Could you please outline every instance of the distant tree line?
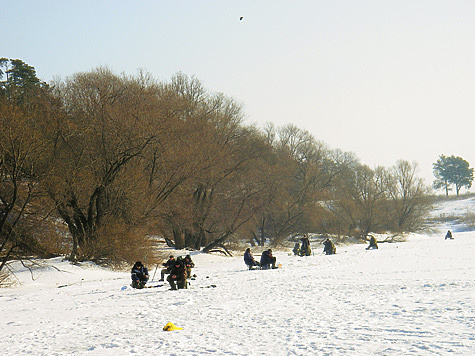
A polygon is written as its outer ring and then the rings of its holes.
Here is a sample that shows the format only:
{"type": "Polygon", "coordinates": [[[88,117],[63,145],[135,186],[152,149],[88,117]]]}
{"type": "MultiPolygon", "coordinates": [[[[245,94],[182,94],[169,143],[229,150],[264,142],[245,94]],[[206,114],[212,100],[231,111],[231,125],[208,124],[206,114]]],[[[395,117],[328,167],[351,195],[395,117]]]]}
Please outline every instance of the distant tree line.
{"type": "Polygon", "coordinates": [[[432,186],[436,189],[444,189],[447,197],[452,189],[452,186],[455,186],[456,195],[459,195],[461,188],[466,187],[464,188],[470,189],[474,178],[473,174],[475,170],[471,167],[467,161],[460,157],[452,155],[450,156],[440,155],[438,160],[433,165],[433,171],[435,178],[432,186]]]}
{"type": "Polygon", "coordinates": [[[278,128],[271,124],[262,129],[243,124],[244,113],[240,104],[225,95],[206,90],[198,79],[179,73],[166,82],[158,82],[147,73],[141,72],[134,76],[116,75],[106,68],[76,74],[55,83],[47,84],[38,79],[34,68],[21,61],[2,58],[0,62],[0,270],[9,259],[32,254],[46,256],[56,253],[66,253],[72,261],[87,259],[102,261],[131,261],[147,254],[155,236],[169,239],[178,249],[190,248],[207,252],[237,240],[261,245],[268,239],[274,246],[283,243],[290,237],[305,233],[332,234],[366,239],[369,233],[413,231],[421,225],[427,206],[427,189],[416,175],[416,164],[401,161],[391,168],[372,168],[361,164],[353,154],[330,149],[306,131],[290,125],[278,128]]]}

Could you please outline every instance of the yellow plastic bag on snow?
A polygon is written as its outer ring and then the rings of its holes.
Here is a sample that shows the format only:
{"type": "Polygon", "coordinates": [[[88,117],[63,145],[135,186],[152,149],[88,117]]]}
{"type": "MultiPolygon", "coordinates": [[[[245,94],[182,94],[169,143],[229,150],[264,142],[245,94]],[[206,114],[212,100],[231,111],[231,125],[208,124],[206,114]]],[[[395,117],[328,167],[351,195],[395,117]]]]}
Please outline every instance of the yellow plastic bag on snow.
{"type": "Polygon", "coordinates": [[[175,326],[173,323],[169,322],[164,326],[163,330],[166,331],[182,330],[183,328],[175,326]]]}

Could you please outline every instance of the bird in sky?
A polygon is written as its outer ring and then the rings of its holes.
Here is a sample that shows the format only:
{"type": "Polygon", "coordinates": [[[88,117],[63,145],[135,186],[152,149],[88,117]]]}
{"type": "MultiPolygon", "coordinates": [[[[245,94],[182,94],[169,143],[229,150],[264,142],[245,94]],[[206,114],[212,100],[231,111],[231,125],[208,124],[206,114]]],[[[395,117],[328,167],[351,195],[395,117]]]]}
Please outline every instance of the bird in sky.
{"type": "Polygon", "coordinates": [[[240,19],[241,22],[243,20],[243,16],[241,16],[240,19]]]}

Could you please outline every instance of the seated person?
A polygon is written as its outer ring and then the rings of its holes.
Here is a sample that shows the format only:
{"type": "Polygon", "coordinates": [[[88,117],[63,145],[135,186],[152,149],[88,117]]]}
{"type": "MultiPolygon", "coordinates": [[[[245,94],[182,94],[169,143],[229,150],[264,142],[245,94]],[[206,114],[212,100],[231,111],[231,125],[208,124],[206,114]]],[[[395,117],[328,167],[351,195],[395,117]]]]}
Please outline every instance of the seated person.
{"type": "Polygon", "coordinates": [[[296,242],[292,251],[293,251],[294,255],[298,255],[296,256],[300,255],[300,243],[298,242],[296,242]]]}
{"type": "Polygon", "coordinates": [[[373,249],[378,249],[377,241],[376,240],[374,236],[371,236],[369,245],[366,249],[366,250],[373,249]]]}
{"type": "Polygon", "coordinates": [[[309,239],[307,235],[303,235],[305,236],[301,239],[302,243],[300,251],[300,256],[310,256],[311,252],[310,243],[309,239]]]}
{"type": "Polygon", "coordinates": [[[181,289],[186,289],[187,287],[187,282],[186,277],[187,279],[186,271],[185,267],[183,263],[177,260],[176,260],[170,270],[170,275],[166,278],[170,285],[172,290],[181,289]]]}
{"type": "Polygon", "coordinates": [[[332,241],[328,238],[322,243],[324,244],[324,248],[323,252],[328,255],[335,254],[336,254],[336,248],[332,241]]]}
{"type": "Polygon", "coordinates": [[[186,272],[188,277],[191,277],[191,269],[194,268],[195,265],[191,258],[191,257],[188,253],[183,260],[183,264],[184,262],[186,272]]]}
{"type": "Polygon", "coordinates": [[[260,264],[256,261],[255,260],[251,253],[251,252],[250,248],[247,248],[244,254],[244,261],[250,270],[251,269],[256,266],[258,267],[259,265],[260,264]]]}
{"type": "Polygon", "coordinates": [[[275,266],[276,262],[276,256],[275,258],[272,254],[272,250],[270,249],[263,251],[260,261],[260,265],[262,269],[266,269],[273,268],[273,269],[278,268],[275,266]]]}
{"type": "Polygon", "coordinates": [[[162,264],[165,268],[161,270],[161,277],[159,281],[164,281],[164,278],[165,274],[169,274],[170,272],[171,267],[174,265],[175,261],[175,259],[173,255],[170,255],[168,261],[162,264]]]}
{"type": "Polygon", "coordinates": [[[137,261],[134,265],[131,271],[132,285],[133,288],[141,289],[144,288],[149,278],[148,271],[148,269],[144,266],[143,265],[141,261],[137,261]]]}

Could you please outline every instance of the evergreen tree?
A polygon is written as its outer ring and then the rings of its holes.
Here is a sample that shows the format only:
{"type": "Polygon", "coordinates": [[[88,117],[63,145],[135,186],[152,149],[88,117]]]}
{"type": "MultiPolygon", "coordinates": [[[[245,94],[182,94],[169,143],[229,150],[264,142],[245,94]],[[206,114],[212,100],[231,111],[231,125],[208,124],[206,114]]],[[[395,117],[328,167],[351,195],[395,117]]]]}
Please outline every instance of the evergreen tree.
{"type": "Polygon", "coordinates": [[[10,101],[14,100],[18,103],[23,102],[26,92],[37,87],[48,87],[45,83],[41,82],[39,78],[37,77],[35,68],[18,59],[14,59],[0,58],[0,95],[5,95],[10,101]]]}
{"type": "Polygon", "coordinates": [[[455,185],[456,193],[458,195],[462,187],[470,188],[473,181],[473,175],[474,169],[469,167],[469,163],[461,157],[457,157],[453,155],[449,156],[441,155],[435,164],[433,164],[433,170],[435,179],[432,186],[436,189],[444,188],[447,196],[451,185],[455,185]]]}

